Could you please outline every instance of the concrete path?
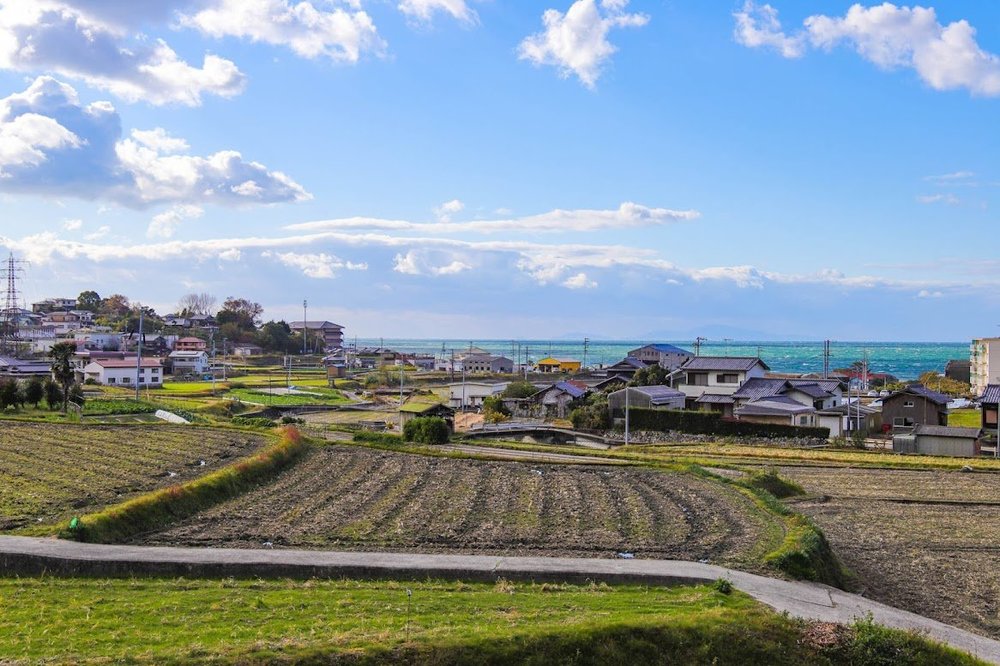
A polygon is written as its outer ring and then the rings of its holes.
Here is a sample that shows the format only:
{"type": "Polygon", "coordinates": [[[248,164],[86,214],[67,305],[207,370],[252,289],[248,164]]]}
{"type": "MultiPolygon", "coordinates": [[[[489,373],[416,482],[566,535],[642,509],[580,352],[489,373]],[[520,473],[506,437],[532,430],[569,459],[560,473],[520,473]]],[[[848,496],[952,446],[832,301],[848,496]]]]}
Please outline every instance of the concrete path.
{"type": "Polygon", "coordinates": [[[870,612],[876,622],[892,627],[922,631],[933,638],[995,664],[1000,664],[1000,642],[824,585],[774,579],[712,565],[684,561],[480,556],[278,550],[211,549],[94,545],[59,540],[6,536],[0,538],[0,575],[33,575],[37,574],[114,576],[131,575],[158,575],[200,577],[340,577],[415,580],[434,578],[492,582],[496,579],[577,582],[589,581],[658,585],[702,584],[726,577],[739,589],[772,608],[800,618],[847,623],[870,612]]]}
{"type": "Polygon", "coordinates": [[[607,465],[626,465],[633,464],[633,462],[619,459],[553,452],[510,449],[475,445],[448,444],[436,446],[437,450],[452,451],[498,459],[544,463],[588,464],[607,465]]]}

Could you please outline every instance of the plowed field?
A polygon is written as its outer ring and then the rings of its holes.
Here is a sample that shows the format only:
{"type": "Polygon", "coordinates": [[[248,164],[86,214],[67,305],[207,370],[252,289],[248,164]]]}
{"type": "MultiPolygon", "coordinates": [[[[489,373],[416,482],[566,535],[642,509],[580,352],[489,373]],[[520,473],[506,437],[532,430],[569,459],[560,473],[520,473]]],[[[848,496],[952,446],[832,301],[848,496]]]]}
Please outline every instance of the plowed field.
{"type": "Polygon", "coordinates": [[[351,447],[326,446],[312,454],[273,483],[212,509],[165,531],[145,537],[143,543],[196,546],[260,547],[267,542],[277,547],[370,550],[613,557],[624,551],[640,557],[698,560],[753,567],[762,553],[782,537],[780,525],[759,512],[746,497],[720,484],[687,475],[616,467],[497,462],[428,457],[351,447]]]}
{"type": "Polygon", "coordinates": [[[795,504],[795,509],[811,515],[825,533],[844,563],[857,574],[866,596],[995,638],[1000,638],[1000,572],[993,562],[1000,554],[1000,474],[947,471],[926,471],[787,467],[780,473],[800,483],[810,492],[825,495],[822,499],[795,504]]]}
{"type": "Polygon", "coordinates": [[[225,465],[261,447],[265,438],[240,432],[171,426],[114,426],[43,424],[3,421],[0,425],[0,532],[31,525],[48,524],[93,511],[141,493],[188,480],[225,465]]]}

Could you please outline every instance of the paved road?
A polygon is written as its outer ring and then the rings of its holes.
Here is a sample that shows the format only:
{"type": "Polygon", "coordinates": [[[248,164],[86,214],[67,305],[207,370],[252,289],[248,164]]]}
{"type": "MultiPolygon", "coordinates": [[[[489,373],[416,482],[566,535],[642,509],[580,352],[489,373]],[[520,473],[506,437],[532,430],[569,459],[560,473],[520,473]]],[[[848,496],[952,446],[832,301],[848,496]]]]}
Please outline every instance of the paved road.
{"type": "Polygon", "coordinates": [[[439,445],[437,449],[447,451],[453,451],[475,455],[479,455],[508,460],[549,463],[616,465],[631,464],[630,462],[618,459],[552,452],[508,449],[475,445],[439,445]]]}
{"type": "Polygon", "coordinates": [[[684,561],[480,556],[278,550],[251,550],[91,545],[59,540],[4,536],[0,538],[0,575],[26,575],[42,573],[72,575],[135,575],[283,577],[355,577],[409,580],[430,578],[490,581],[497,579],[577,582],[587,580],[655,585],[700,584],[727,577],[737,588],[769,606],[799,618],[845,623],[870,612],[878,623],[893,627],[923,631],[933,638],[996,664],[1000,664],[1000,642],[820,584],[779,580],[711,565],[684,561]]]}

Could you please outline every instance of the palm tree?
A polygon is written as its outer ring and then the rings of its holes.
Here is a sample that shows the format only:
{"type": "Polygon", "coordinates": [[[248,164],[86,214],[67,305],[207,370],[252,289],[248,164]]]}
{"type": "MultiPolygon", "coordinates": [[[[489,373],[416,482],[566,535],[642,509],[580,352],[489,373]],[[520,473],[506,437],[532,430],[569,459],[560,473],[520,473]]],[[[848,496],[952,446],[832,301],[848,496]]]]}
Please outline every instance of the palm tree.
{"type": "Polygon", "coordinates": [[[62,412],[66,415],[70,393],[75,381],[75,374],[72,359],[77,350],[76,345],[68,342],[55,344],[48,354],[52,360],[51,368],[53,377],[62,389],[62,412]]]}

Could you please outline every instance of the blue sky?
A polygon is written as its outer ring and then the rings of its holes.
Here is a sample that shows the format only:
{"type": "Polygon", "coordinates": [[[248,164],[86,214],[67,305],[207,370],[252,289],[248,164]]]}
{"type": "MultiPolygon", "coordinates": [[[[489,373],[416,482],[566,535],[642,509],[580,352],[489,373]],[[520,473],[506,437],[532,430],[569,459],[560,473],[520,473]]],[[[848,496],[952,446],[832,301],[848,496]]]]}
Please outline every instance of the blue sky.
{"type": "Polygon", "coordinates": [[[0,0],[0,249],[31,261],[23,286],[27,298],[117,291],[166,313],[189,291],[258,299],[269,318],[295,318],[307,297],[312,316],[336,321],[360,337],[535,338],[577,333],[618,338],[761,337],[783,339],[959,340],[996,333],[1000,267],[992,242],[1000,185],[996,121],[1000,103],[1000,9],[972,1],[925,7],[889,4],[587,0],[504,1],[500,0],[169,0],[147,7],[122,0],[0,0]]]}

